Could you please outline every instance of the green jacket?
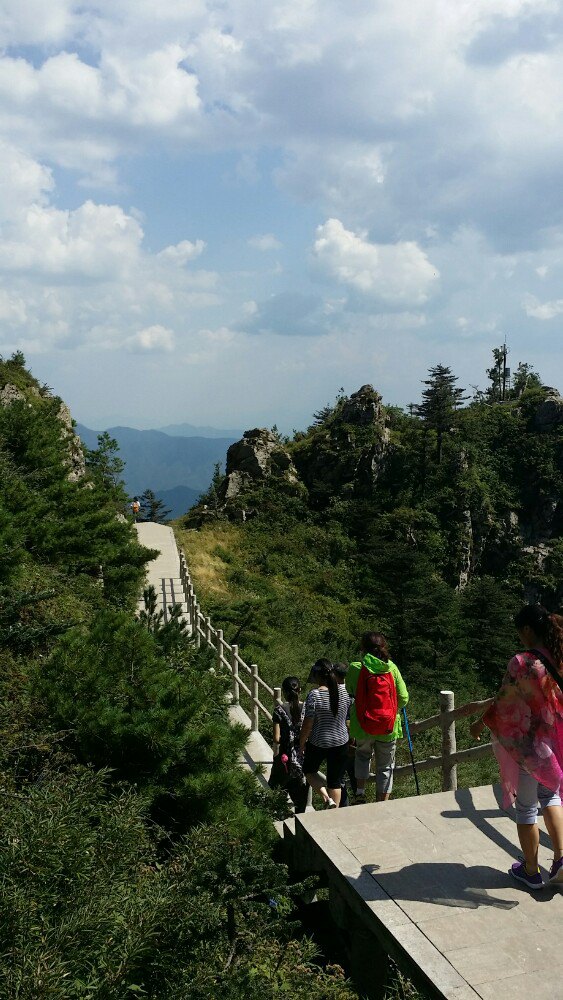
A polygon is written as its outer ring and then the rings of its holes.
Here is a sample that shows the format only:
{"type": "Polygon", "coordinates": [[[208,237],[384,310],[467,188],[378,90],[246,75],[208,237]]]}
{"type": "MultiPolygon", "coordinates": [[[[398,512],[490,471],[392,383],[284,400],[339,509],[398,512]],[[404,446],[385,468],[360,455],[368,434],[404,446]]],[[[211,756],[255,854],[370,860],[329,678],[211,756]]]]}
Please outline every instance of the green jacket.
{"type": "Polygon", "coordinates": [[[398,703],[398,711],[393,731],[390,735],[371,736],[364,731],[359,724],[356,716],[355,703],[350,707],[350,737],[359,740],[370,738],[378,741],[389,742],[403,737],[400,713],[403,707],[408,703],[409,697],[407,689],[398,667],[391,660],[387,663],[370,654],[365,654],[362,662],[354,662],[350,664],[346,677],[346,689],[350,695],[355,696],[360,671],[363,663],[370,672],[375,673],[392,672],[396,684],[398,703]]]}

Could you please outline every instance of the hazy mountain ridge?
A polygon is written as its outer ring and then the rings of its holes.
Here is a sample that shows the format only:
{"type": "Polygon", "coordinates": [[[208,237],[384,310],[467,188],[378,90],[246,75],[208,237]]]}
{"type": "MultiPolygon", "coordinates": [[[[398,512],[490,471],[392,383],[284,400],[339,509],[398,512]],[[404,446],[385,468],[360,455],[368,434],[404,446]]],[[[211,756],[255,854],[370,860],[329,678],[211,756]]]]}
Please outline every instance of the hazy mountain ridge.
{"type": "MultiPolygon", "coordinates": [[[[171,516],[178,517],[197,501],[198,496],[208,487],[217,463],[223,465],[226,453],[234,438],[187,437],[173,436],[159,430],[138,430],[133,428],[116,426],[107,428],[107,432],[118,442],[120,458],[125,462],[123,477],[129,495],[141,494],[147,488],[152,489],[172,510],[171,516]]],[[[75,429],[81,440],[89,448],[96,448],[99,431],[77,424],[75,429]]]]}
{"type": "Polygon", "coordinates": [[[203,437],[211,439],[222,438],[233,438],[237,439],[242,437],[243,431],[240,429],[222,429],[209,426],[198,426],[187,423],[182,423],[178,424],[173,424],[158,428],[158,430],[171,436],[192,437],[203,437]]]}

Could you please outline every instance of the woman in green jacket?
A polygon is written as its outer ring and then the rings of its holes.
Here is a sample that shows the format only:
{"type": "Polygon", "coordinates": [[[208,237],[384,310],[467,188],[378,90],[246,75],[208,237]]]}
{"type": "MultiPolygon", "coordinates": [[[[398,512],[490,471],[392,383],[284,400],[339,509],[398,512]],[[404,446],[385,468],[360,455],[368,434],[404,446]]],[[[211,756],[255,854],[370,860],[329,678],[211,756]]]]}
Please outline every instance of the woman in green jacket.
{"type": "Polygon", "coordinates": [[[389,734],[373,736],[363,730],[358,721],[355,705],[350,709],[350,738],[356,742],[355,767],[355,774],[357,785],[355,804],[365,803],[365,785],[369,775],[371,758],[375,751],[376,765],[376,801],[384,801],[389,798],[393,784],[393,773],[395,762],[396,741],[403,736],[400,715],[402,709],[408,702],[408,692],[398,667],[390,660],[387,639],[379,632],[365,632],[361,640],[361,662],[351,663],[346,678],[346,687],[350,695],[355,696],[359,677],[363,665],[370,673],[378,674],[390,671],[395,683],[398,709],[393,729],[389,734]]]}

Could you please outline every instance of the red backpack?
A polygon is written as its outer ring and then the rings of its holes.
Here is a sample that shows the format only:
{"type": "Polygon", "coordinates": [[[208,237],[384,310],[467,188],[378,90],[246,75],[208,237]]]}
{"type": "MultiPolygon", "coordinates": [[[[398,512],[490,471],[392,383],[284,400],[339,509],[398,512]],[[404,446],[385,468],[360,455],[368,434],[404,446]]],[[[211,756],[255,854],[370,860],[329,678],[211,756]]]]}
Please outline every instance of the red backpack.
{"type": "Polygon", "coordinates": [[[356,716],[360,726],[368,735],[375,736],[390,735],[393,731],[395,725],[398,709],[398,704],[396,686],[393,674],[390,670],[382,673],[371,673],[363,663],[358,679],[355,697],[356,716]]]}

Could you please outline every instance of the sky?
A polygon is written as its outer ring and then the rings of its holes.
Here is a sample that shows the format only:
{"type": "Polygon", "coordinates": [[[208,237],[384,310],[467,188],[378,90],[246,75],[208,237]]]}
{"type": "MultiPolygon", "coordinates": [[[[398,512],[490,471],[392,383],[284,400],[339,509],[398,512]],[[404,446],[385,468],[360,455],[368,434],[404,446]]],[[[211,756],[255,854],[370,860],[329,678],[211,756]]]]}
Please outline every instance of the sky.
{"type": "Polygon", "coordinates": [[[450,365],[463,387],[484,386],[492,349],[507,340],[512,367],[527,360],[548,384],[563,387],[563,8],[559,0],[219,0],[0,0],[0,355],[22,349],[36,377],[63,397],[77,420],[97,429],[122,424],[143,428],[182,422],[219,426],[300,428],[343,387],[347,394],[370,382],[391,405],[417,401],[429,366],[450,365]]]}

